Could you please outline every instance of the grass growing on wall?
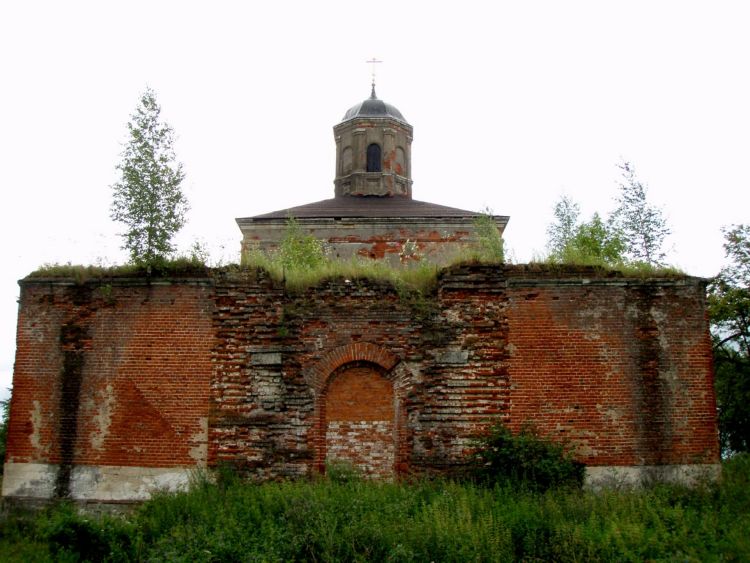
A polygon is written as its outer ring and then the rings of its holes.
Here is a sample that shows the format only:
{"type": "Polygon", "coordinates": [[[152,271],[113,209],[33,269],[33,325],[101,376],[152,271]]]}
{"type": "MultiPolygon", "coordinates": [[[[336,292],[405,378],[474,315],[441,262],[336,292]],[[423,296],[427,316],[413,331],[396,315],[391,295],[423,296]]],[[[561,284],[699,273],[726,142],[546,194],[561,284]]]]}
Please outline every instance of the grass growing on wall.
{"type": "Polygon", "coordinates": [[[277,281],[283,281],[288,290],[299,291],[314,286],[327,279],[346,279],[350,280],[365,279],[388,282],[399,288],[426,291],[435,285],[440,267],[425,261],[416,263],[408,267],[395,267],[386,262],[367,259],[335,260],[326,259],[310,268],[284,268],[281,262],[261,252],[252,252],[245,255],[242,263],[243,267],[264,269],[277,281]]]}
{"type": "MultiPolygon", "coordinates": [[[[276,281],[283,282],[288,290],[295,292],[317,285],[327,279],[365,279],[389,282],[400,291],[427,292],[435,286],[439,271],[460,264],[478,264],[501,267],[505,264],[502,238],[489,235],[480,236],[480,245],[474,248],[467,247],[454,252],[443,267],[433,263],[426,258],[408,260],[405,264],[394,265],[384,260],[374,260],[363,258],[333,259],[325,255],[319,242],[311,237],[302,237],[301,241],[296,240],[289,251],[268,253],[257,250],[242,253],[240,265],[226,265],[215,270],[264,269],[276,281]],[[310,252],[316,253],[315,259],[301,259],[310,252]]],[[[212,275],[212,269],[206,265],[207,254],[193,252],[188,256],[181,256],[155,264],[148,271],[142,266],[131,264],[108,266],[64,264],[45,264],[28,275],[26,279],[67,278],[79,283],[116,278],[163,277],[206,277],[212,275]]],[[[553,271],[558,268],[563,276],[567,267],[596,267],[603,273],[611,272],[627,277],[641,278],[685,276],[684,272],[672,267],[657,267],[644,263],[632,262],[613,266],[595,258],[571,255],[565,261],[544,257],[531,261],[530,266],[553,271]]],[[[493,224],[486,229],[497,229],[493,224]]]]}
{"type": "Polygon", "coordinates": [[[62,505],[35,515],[12,514],[0,524],[0,561],[96,560],[125,561],[491,561],[536,560],[575,561],[650,561],[750,560],[750,456],[740,456],[725,463],[722,482],[689,489],[678,486],[656,486],[640,491],[607,491],[595,493],[562,488],[540,493],[508,486],[492,488],[448,482],[376,483],[355,479],[328,479],[251,485],[227,478],[215,484],[199,479],[191,492],[157,496],[126,517],[98,517],[80,515],[69,505],[62,505]]]}
{"type": "Polygon", "coordinates": [[[148,276],[158,277],[181,276],[194,276],[205,277],[208,270],[204,262],[194,257],[177,257],[177,258],[152,264],[149,271],[146,266],[131,264],[112,266],[82,265],[69,263],[65,264],[45,264],[27,276],[27,279],[50,278],[69,278],[78,283],[83,283],[89,280],[124,277],[130,277],[134,278],[148,276]]]}
{"type": "Polygon", "coordinates": [[[638,261],[624,261],[614,264],[601,257],[593,256],[572,248],[567,250],[561,257],[552,255],[540,256],[533,259],[532,263],[551,267],[580,266],[587,266],[600,268],[605,271],[618,272],[626,277],[646,278],[651,277],[673,277],[686,276],[685,272],[674,266],[665,265],[660,266],[638,261]]]}

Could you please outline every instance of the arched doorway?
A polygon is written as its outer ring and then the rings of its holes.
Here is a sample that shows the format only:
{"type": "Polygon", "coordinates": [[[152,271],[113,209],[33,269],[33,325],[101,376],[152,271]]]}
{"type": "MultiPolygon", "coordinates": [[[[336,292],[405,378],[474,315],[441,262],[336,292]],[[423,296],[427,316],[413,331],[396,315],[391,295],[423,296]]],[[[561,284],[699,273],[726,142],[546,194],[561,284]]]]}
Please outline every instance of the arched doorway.
{"type": "Polygon", "coordinates": [[[387,378],[381,366],[368,362],[359,361],[346,364],[332,372],[324,391],[321,426],[324,436],[326,462],[342,461],[350,463],[368,477],[381,478],[393,478],[396,459],[394,384],[387,378]]]}

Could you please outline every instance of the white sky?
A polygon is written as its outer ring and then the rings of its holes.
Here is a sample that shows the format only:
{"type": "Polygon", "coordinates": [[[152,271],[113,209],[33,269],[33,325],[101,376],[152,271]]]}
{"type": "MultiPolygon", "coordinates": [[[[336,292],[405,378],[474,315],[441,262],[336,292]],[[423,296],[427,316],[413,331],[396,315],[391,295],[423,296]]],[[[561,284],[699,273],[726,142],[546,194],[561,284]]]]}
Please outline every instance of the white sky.
{"type": "Polygon", "coordinates": [[[237,260],[240,235],[234,219],[332,197],[335,153],[332,129],[349,107],[369,96],[369,57],[378,56],[378,96],[396,106],[414,127],[413,168],[414,198],[472,210],[491,207],[495,213],[511,215],[505,238],[517,263],[542,253],[553,203],[564,192],[580,203],[585,216],[612,210],[620,156],[632,161],[654,204],[663,206],[673,231],[669,261],[694,275],[713,276],[724,262],[720,226],[750,221],[750,3],[739,1],[453,2],[157,2],[27,2],[0,0],[0,188],[5,199],[1,207],[0,351],[0,398],[10,384],[15,351],[17,281],[44,262],[117,264],[125,260],[109,210],[116,166],[129,119],[146,84],[155,90],[165,118],[179,135],[176,149],[188,175],[184,188],[193,208],[179,241],[183,250],[199,239],[211,248],[214,260],[237,260]]]}

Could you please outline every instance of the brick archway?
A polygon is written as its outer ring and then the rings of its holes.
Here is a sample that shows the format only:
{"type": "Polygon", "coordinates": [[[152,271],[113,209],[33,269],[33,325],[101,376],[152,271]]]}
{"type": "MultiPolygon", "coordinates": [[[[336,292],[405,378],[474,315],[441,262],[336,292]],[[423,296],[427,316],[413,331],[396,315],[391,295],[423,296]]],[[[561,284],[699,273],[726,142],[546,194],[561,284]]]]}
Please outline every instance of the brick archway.
{"type": "Polygon", "coordinates": [[[336,459],[351,462],[366,475],[379,478],[389,478],[404,470],[405,416],[403,408],[403,389],[396,381],[402,370],[395,369],[400,358],[381,347],[367,342],[356,342],[331,350],[305,372],[305,377],[315,393],[315,422],[311,434],[315,471],[324,472],[326,461],[336,459]]]}
{"type": "Polygon", "coordinates": [[[335,348],[326,353],[318,362],[304,372],[305,379],[318,396],[323,391],[334,371],[346,364],[356,362],[368,362],[378,366],[389,373],[399,362],[399,358],[384,348],[368,342],[355,342],[335,348]]]}

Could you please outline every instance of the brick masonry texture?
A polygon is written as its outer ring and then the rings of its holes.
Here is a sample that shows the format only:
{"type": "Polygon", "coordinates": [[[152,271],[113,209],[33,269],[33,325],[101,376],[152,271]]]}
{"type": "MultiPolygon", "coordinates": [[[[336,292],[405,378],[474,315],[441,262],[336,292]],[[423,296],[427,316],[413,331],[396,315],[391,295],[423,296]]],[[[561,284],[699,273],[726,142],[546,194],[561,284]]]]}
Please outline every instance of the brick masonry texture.
{"type": "Polygon", "coordinates": [[[394,396],[392,383],[371,366],[355,364],[351,367],[343,367],[331,376],[325,394],[325,404],[320,407],[325,410],[322,418],[326,433],[325,446],[325,461],[344,461],[356,466],[367,476],[387,478],[392,476],[395,462],[394,441],[394,396]]]}
{"type": "Polygon", "coordinates": [[[137,279],[115,284],[22,283],[17,334],[17,347],[7,461],[60,464],[55,491],[61,496],[67,495],[72,465],[169,466],[191,466],[206,460],[206,428],[211,370],[211,350],[213,346],[211,287],[206,281],[199,283],[144,284],[137,279]]]}
{"type": "Polygon", "coordinates": [[[591,466],[630,466],[716,463],[719,459],[704,282],[696,278],[632,279],[583,268],[463,265],[440,271],[436,290],[423,296],[398,291],[385,282],[335,279],[300,292],[289,292],[261,271],[212,271],[205,278],[164,280],[124,279],[85,282],[29,279],[21,282],[15,373],[6,462],[56,465],[55,495],[67,496],[73,466],[187,467],[228,463],[259,479],[298,476],[324,470],[326,460],[347,459],[373,476],[454,471],[464,464],[474,436],[495,420],[516,428],[531,421],[542,433],[570,443],[580,460],[591,466]]]}

